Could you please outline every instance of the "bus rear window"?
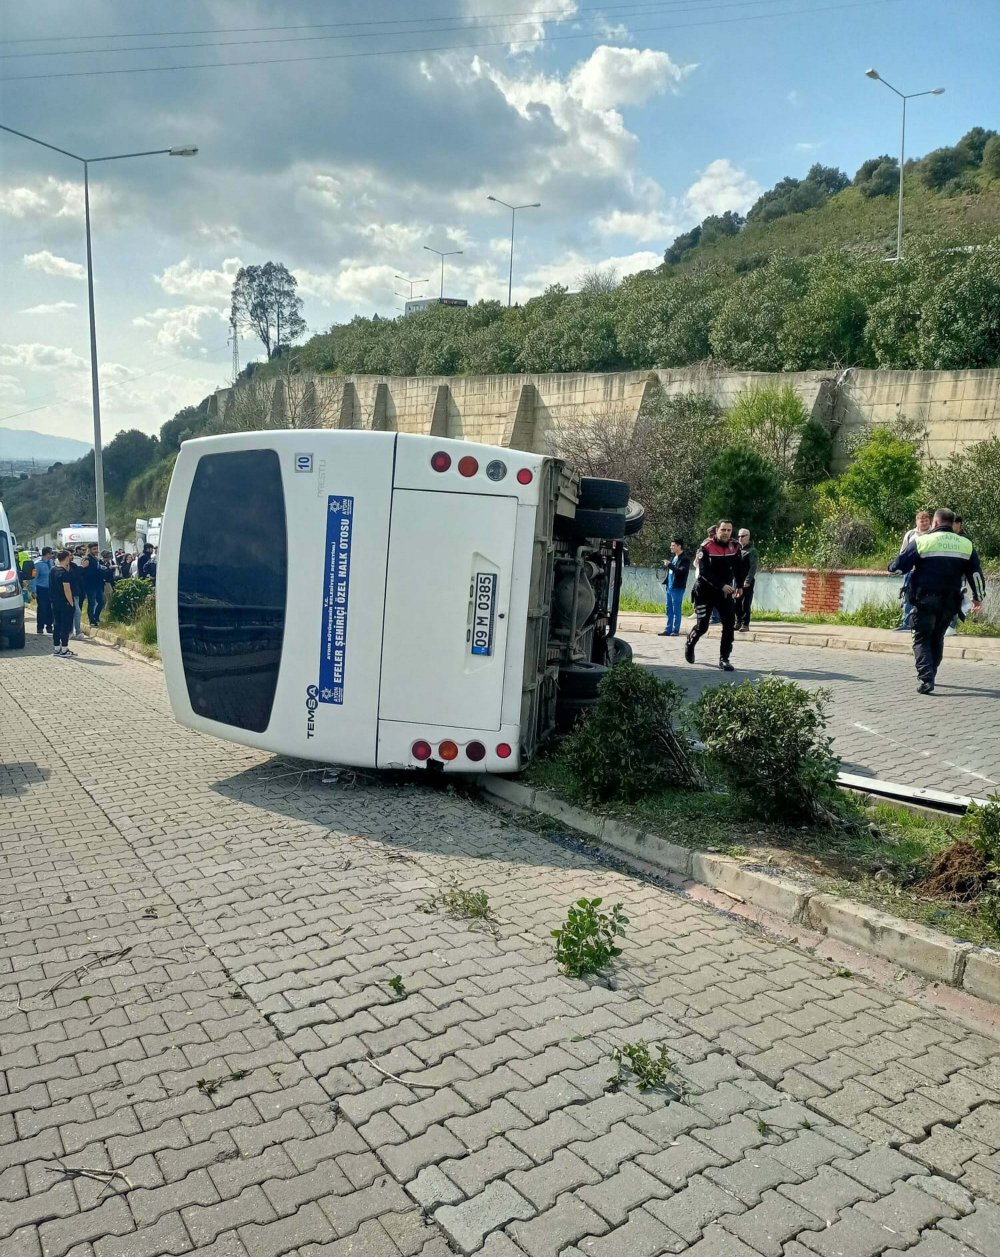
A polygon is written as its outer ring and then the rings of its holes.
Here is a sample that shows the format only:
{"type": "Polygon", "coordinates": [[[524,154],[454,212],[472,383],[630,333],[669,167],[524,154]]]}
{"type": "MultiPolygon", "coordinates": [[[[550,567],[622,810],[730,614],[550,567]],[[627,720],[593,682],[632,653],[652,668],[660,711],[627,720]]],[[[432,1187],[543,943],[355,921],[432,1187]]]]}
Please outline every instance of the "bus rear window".
{"type": "Polygon", "coordinates": [[[178,616],[181,656],[192,711],[210,720],[254,732],[263,732],[269,724],[278,678],[284,632],[287,596],[287,545],[285,503],[278,456],[273,450],[251,450],[206,455],[200,458],[188,500],[179,555],[178,616]]]}

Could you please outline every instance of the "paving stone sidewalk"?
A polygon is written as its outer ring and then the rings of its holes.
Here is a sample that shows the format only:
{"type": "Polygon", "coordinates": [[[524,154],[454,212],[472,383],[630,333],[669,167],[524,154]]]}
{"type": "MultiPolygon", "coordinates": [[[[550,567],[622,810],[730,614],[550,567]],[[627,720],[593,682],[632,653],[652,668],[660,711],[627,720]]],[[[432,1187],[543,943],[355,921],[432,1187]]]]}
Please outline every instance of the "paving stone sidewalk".
{"type": "Polygon", "coordinates": [[[0,679],[0,1247],[2,1257],[158,1257],[195,1251],[215,1257],[445,1257],[450,1251],[498,1257],[639,1257],[686,1251],[702,1257],[855,1257],[904,1249],[921,1257],[995,1257],[1000,1251],[1000,1061],[997,1041],[626,873],[616,871],[457,794],[310,771],[177,728],[168,714],[159,671],[84,642],[78,662],[54,661],[33,641],[23,656],[4,656],[0,679]],[[622,900],[631,919],[625,957],[611,987],[561,976],[547,936],[576,895],[622,900]],[[640,1039],[666,1044],[686,1098],[607,1087],[612,1046],[640,1039]],[[487,891],[500,919],[494,929],[474,929],[431,903],[451,879],[487,891]],[[406,992],[399,1000],[387,984],[398,975],[406,992]]]}

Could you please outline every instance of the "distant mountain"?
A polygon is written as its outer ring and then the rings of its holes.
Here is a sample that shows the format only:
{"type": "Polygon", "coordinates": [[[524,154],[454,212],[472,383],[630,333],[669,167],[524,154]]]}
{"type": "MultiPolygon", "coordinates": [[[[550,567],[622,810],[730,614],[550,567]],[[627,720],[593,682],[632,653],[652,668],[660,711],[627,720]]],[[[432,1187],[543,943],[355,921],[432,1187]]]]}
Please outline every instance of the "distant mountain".
{"type": "Polygon", "coordinates": [[[55,462],[65,462],[77,460],[86,454],[92,448],[89,443],[75,439],[60,437],[23,429],[13,429],[0,426],[0,474],[7,470],[4,465],[9,462],[22,463],[34,460],[41,471],[55,462]]]}

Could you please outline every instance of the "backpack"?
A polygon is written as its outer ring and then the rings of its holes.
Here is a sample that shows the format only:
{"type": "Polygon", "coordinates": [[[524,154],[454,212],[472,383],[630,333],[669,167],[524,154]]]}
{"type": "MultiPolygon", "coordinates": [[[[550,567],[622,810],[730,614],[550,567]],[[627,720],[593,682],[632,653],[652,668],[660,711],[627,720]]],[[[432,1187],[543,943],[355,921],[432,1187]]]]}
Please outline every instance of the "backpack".
{"type": "Polygon", "coordinates": [[[20,578],[23,584],[34,579],[36,574],[35,565],[33,560],[30,556],[25,558],[21,565],[20,572],[20,578]]]}

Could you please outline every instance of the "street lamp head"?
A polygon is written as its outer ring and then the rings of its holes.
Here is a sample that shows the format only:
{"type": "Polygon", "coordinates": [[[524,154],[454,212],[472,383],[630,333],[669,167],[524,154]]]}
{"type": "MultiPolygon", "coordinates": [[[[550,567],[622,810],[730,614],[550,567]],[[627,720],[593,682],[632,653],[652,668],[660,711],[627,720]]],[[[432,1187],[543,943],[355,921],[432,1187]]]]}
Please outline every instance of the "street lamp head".
{"type": "Polygon", "coordinates": [[[172,157],[191,157],[197,155],[199,151],[198,147],[194,146],[179,146],[168,149],[168,155],[172,157]]]}
{"type": "Polygon", "coordinates": [[[531,203],[524,208],[541,208],[541,203],[531,203]]]}
{"type": "Polygon", "coordinates": [[[865,71],[866,76],[874,80],[879,80],[880,76],[879,72],[875,68],[870,68],[865,71]]]}
{"type": "Polygon", "coordinates": [[[488,200],[495,202],[497,201],[497,198],[491,194],[490,193],[487,197],[488,200]]]}
{"type": "Polygon", "coordinates": [[[942,86],[938,88],[934,89],[933,88],[931,94],[938,96],[944,94],[945,90],[942,86]]]}

